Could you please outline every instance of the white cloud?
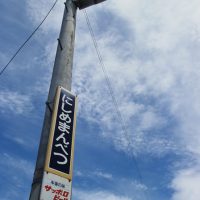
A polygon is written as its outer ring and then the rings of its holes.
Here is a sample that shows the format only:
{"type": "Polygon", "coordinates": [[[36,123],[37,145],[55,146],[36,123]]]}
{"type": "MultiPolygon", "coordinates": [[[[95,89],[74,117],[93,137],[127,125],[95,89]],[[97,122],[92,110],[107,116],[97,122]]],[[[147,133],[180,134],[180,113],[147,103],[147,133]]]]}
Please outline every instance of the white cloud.
{"type": "Polygon", "coordinates": [[[193,168],[189,168],[191,169],[186,169],[179,171],[175,179],[173,180],[172,185],[172,186],[175,190],[175,192],[172,199],[175,200],[183,200],[188,199],[193,200],[197,200],[200,195],[199,185],[200,181],[200,170],[195,169],[193,168]]]}
{"type": "MultiPolygon", "coordinates": [[[[169,112],[176,125],[172,133],[175,134],[176,143],[182,144],[180,150],[175,148],[176,152],[183,151],[191,153],[192,157],[199,163],[200,146],[199,127],[200,110],[199,101],[200,97],[199,92],[200,77],[199,68],[199,58],[196,52],[200,51],[199,34],[200,27],[198,20],[200,16],[199,9],[199,2],[195,0],[191,1],[170,1],[166,2],[154,0],[153,2],[139,1],[127,1],[129,0],[112,4],[110,9],[114,14],[118,14],[128,23],[131,30],[129,34],[134,36],[134,44],[136,49],[144,53],[149,52],[151,59],[144,58],[141,63],[141,70],[139,70],[139,75],[144,82],[136,87],[140,93],[160,98],[159,103],[163,104],[168,103],[169,112]]],[[[190,169],[186,168],[179,171],[175,176],[171,186],[176,190],[173,199],[177,200],[192,199],[198,199],[199,195],[198,189],[199,175],[199,170],[195,170],[198,164],[194,164],[190,169]]],[[[186,164],[190,158],[186,158],[186,164]]],[[[169,147],[172,150],[173,145],[169,147]]],[[[160,142],[159,139],[155,144],[160,142]]]]}
{"type": "MultiPolygon", "coordinates": [[[[20,158],[14,157],[8,154],[8,153],[5,153],[1,154],[1,161],[0,159],[1,166],[2,166],[6,167],[3,169],[7,169],[9,167],[10,169],[8,173],[10,174],[14,173],[24,175],[27,177],[25,178],[30,178],[32,176],[33,172],[33,164],[28,161],[20,158]]],[[[13,178],[15,178],[14,176],[13,178]]]]}
{"type": "MultiPolygon", "coordinates": [[[[50,1],[42,0],[28,0],[30,1],[26,1],[27,13],[29,17],[35,25],[38,25],[46,15],[54,3],[56,1],[52,0],[50,1]]],[[[63,14],[64,6],[63,8],[64,1],[58,1],[56,5],[45,22],[42,27],[43,33],[49,33],[47,32],[51,31],[51,33],[58,30],[59,29],[61,24],[61,19],[63,14]]]]}
{"type": "Polygon", "coordinates": [[[25,184],[23,183],[31,182],[31,180],[33,172],[33,165],[30,161],[20,158],[15,155],[14,156],[7,153],[1,153],[0,166],[2,177],[4,177],[2,184],[8,185],[9,190],[6,190],[2,192],[1,198],[2,200],[11,199],[27,199],[29,194],[28,194],[30,190],[30,185],[25,184]]]}
{"type": "MultiPolygon", "coordinates": [[[[179,51],[180,62],[175,59],[174,51],[181,48],[176,45],[170,46],[176,39],[180,44],[184,32],[179,39],[179,30],[176,26],[180,26],[183,20],[178,18],[172,22],[176,25],[170,25],[167,12],[175,6],[172,1],[166,6],[164,14],[160,11],[162,4],[155,0],[153,4],[142,1],[125,1],[123,4],[123,9],[120,1],[114,4],[108,1],[104,4],[105,8],[115,16],[120,17],[128,23],[120,24],[126,31],[129,30],[125,37],[123,33],[119,29],[119,25],[113,24],[112,28],[99,35],[95,32],[105,65],[117,100],[128,131],[128,138],[124,138],[121,128],[120,122],[115,113],[115,109],[106,85],[105,77],[98,63],[97,57],[94,53],[94,48],[85,23],[83,13],[79,11],[78,16],[75,58],[73,88],[79,96],[79,114],[87,120],[95,122],[102,128],[104,137],[109,138],[114,142],[117,148],[126,151],[127,147],[127,140],[131,141],[131,149],[135,152],[140,152],[146,150],[153,153],[164,153],[176,148],[173,139],[168,141],[169,138],[165,138],[164,133],[154,134],[155,130],[161,130],[167,123],[168,119],[162,113],[159,106],[168,103],[170,108],[174,105],[173,88],[176,87],[180,72],[179,68],[183,62],[181,58],[183,54],[188,55],[187,50],[179,51]],[[153,37],[164,40],[162,41],[154,42],[153,37]],[[155,102],[155,106],[147,100],[152,98],[155,102]],[[130,7],[132,15],[128,15],[130,7]],[[148,140],[148,148],[143,148],[145,147],[148,140]],[[168,27],[170,32],[165,32],[168,27]],[[166,38],[161,34],[167,34],[166,38]],[[117,132],[113,137],[113,131],[117,132]],[[171,48],[169,52],[167,45],[171,48]],[[171,34],[176,31],[178,34],[171,34]],[[156,44],[162,44],[160,47],[156,44]],[[162,35],[158,37],[155,35],[162,35]]],[[[28,2],[28,10],[31,17],[34,21],[38,21],[47,6],[47,2],[43,1],[38,1],[35,3],[28,2]],[[45,8],[38,11],[38,7],[45,8]]],[[[92,15],[91,22],[95,31],[98,27],[98,24],[94,22],[101,19],[97,14],[103,5],[99,5],[98,8],[89,9],[89,16],[92,15]]],[[[60,23],[46,23],[49,24],[42,28],[47,32],[51,30],[54,32],[58,31],[60,23]]],[[[56,20],[61,19],[60,12],[62,10],[59,5],[52,15],[56,20]]],[[[40,88],[47,87],[47,84],[36,83],[40,88]]],[[[52,54],[51,48],[47,48],[48,54],[52,54]]],[[[173,13],[174,17],[178,14],[173,13]]]]}
{"type": "MultiPolygon", "coordinates": [[[[140,200],[147,199],[147,192],[150,192],[149,188],[147,188],[147,186],[137,182],[138,181],[132,181],[131,179],[127,179],[125,178],[119,179],[119,177],[113,177],[112,175],[112,182],[110,183],[114,183],[112,186],[110,185],[112,189],[109,187],[105,189],[99,189],[101,188],[105,188],[104,184],[97,189],[95,190],[83,190],[78,188],[74,188],[73,191],[73,198],[76,200],[84,200],[87,198],[88,200],[92,199],[99,200],[97,199],[116,200],[140,200]]],[[[158,199],[156,198],[149,198],[152,199],[158,199]]]]}
{"type": "Polygon", "coordinates": [[[112,174],[103,172],[104,171],[98,170],[97,171],[91,172],[84,172],[84,173],[81,171],[75,171],[75,175],[78,177],[89,178],[96,178],[94,179],[98,178],[101,178],[109,180],[112,180],[113,178],[112,174]]]}
{"type": "Polygon", "coordinates": [[[98,177],[110,180],[112,180],[113,176],[112,178],[112,174],[106,173],[100,171],[96,171],[95,173],[94,171],[94,175],[98,177]]]}
{"type": "MultiPolygon", "coordinates": [[[[101,182],[103,178],[107,182],[106,186],[105,184],[103,184],[97,188],[99,189],[94,191],[92,190],[89,192],[89,197],[96,199],[100,198],[104,194],[108,196],[107,198],[116,198],[116,199],[120,198],[124,199],[125,197],[132,200],[133,195],[134,196],[134,200],[141,200],[146,199],[147,195],[147,193],[149,193],[154,189],[150,187],[148,187],[142,183],[132,179],[131,177],[125,178],[119,178],[119,176],[115,176],[112,174],[99,170],[93,171],[95,172],[87,171],[75,171],[75,177],[77,177],[81,178],[82,182],[90,179],[95,183],[101,183],[101,182]],[[114,196],[114,192],[115,190],[115,194],[114,196]]],[[[80,189],[81,187],[79,188],[75,188],[75,192],[73,192],[73,194],[77,194],[77,191],[82,192],[84,191],[80,189]]],[[[83,192],[88,193],[88,190],[83,192]]],[[[76,195],[74,196],[76,199],[76,195]]]]}
{"type": "Polygon", "coordinates": [[[18,94],[20,93],[14,91],[4,90],[5,91],[0,91],[0,112],[3,113],[7,112],[11,112],[14,114],[24,114],[32,110],[33,108],[33,107],[30,96],[22,94],[18,94]]]}
{"type": "MultiPolygon", "coordinates": [[[[77,56],[75,60],[74,81],[74,87],[78,94],[80,99],[79,110],[81,116],[91,121],[98,123],[103,130],[103,136],[109,138],[113,141],[118,149],[127,150],[127,140],[131,141],[131,149],[136,152],[140,152],[146,150],[149,152],[157,153],[164,152],[169,150],[169,145],[175,146],[157,134],[156,140],[151,134],[146,133],[157,126],[157,130],[166,124],[166,120],[160,112],[159,107],[152,106],[151,103],[145,102],[147,98],[155,98],[157,97],[148,92],[147,85],[142,81],[146,79],[142,70],[139,66],[140,64],[147,65],[136,59],[121,60],[115,55],[115,51],[112,50],[114,47],[111,41],[106,36],[106,39],[101,38],[99,42],[101,51],[105,57],[105,63],[115,96],[118,102],[120,110],[126,124],[129,137],[124,139],[124,134],[121,130],[121,125],[107,87],[104,75],[98,62],[96,55],[92,57],[94,49],[91,42],[88,38],[88,32],[81,32],[81,44],[77,43],[77,56]],[[148,148],[144,148],[148,140],[148,148]],[[80,61],[79,57],[81,57],[81,63],[80,61]]],[[[78,24],[78,28],[82,30],[85,24],[78,24]]],[[[162,87],[167,87],[167,81],[165,81],[165,85],[162,87]]],[[[124,51],[123,47],[120,52],[124,51]]]]}
{"type": "Polygon", "coordinates": [[[18,131],[14,130],[15,131],[10,131],[10,132],[8,135],[7,132],[5,132],[1,135],[5,138],[11,141],[24,148],[29,150],[33,150],[37,148],[36,146],[37,142],[33,142],[35,143],[30,146],[31,142],[32,144],[34,139],[31,137],[30,139],[30,135],[22,136],[20,136],[20,133],[18,131]]]}
{"type": "Polygon", "coordinates": [[[33,89],[34,89],[34,91],[38,92],[42,95],[47,95],[48,93],[49,88],[50,84],[51,77],[53,64],[54,64],[54,60],[56,52],[56,49],[57,41],[53,41],[50,43],[49,41],[46,46],[43,53],[43,58],[41,62],[42,63],[41,65],[45,71],[45,76],[40,77],[36,82],[33,89]]]}
{"type": "Polygon", "coordinates": [[[75,189],[73,193],[74,195],[74,199],[77,200],[95,200],[93,199],[98,200],[103,200],[101,199],[108,200],[131,200],[130,198],[123,196],[119,196],[106,191],[96,191],[98,192],[92,191],[83,191],[75,189]]]}
{"type": "MultiPolygon", "coordinates": [[[[159,155],[168,152],[190,154],[199,164],[200,144],[199,128],[200,108],[199,101],[200,97],[199,93],[200,87],[199,58],[198,53],[200,50],[200,27],[198,20],[200,16],[199,11],[199,2],[195,0],[191,1],[170,1],[166,2],[155,0],[150,2],[144,1],[136,1],[128,0],[108,3],[108,12],[112,12],[114,16],[122,18],[125,23],[118,25],[126,30],[125,36],[123,42],[119,39],[120,31],[111,29],[109,33],[102,34],[101,38],[97,35],[99,45],[115,94],[120,106],[120,109],[125,120],[128,128],[129,137],[132,148],[136,152],[159,153],[159,155]],[[129,57],[124,56],[126,51],[123,45],[128,40],[129,57]],[[166,125],[172,128],[167,132],[163,133],[161,128],[166,125]],[[147,99],[155,101],[155,104],[148,103],[147,99]],[[165,112],[160,108],[166,107],[165,112]],[[112,39],[107,36],[112,34],[112,39]]],[[[109,137],[115,144],[117,148],[123,150],[127,149],[127,139],[121,139],[123,134],[118,131],[121,127],[115,122],[119,119],[113,116],[113,110],[105,88],[105,82],[100,75],[98,70],[93,69],[95,61],[91,61],[86,64],[82,64],[81,74],[88,79],[78,77],[76,85],[78,89],[86,87],[88,89],[82,89],[82,96],[79,98],[85,102],[80,109],[86,118],[93,120],[96,118],[104,131],[103,135],[109,137]]],[[[197,187],[199,180],[199,171],[196,170],[196,163],[192,169],[183,169],[180,173],[175,175],[172,186],[175,190],[174,199],[178,200],[191,199],[197,199],[199,195],[197,187]]],[[[92,50],[86,50],[88,55],[92,55],[92,50]]],[[[88,40],[82,40],[87,41],[84,49],[87,49],[88,40]]],[[[188,162],[188,157],[185,162],[188,162]]]]}

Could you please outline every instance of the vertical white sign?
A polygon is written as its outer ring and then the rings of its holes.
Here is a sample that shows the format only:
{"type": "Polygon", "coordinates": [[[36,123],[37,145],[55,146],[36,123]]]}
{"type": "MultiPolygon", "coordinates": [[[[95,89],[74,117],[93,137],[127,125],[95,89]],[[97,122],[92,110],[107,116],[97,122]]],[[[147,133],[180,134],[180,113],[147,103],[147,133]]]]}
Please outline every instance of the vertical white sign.
{"type": "Polygon", "coordinates": [[[41,192],[40,196],[40,200],[71,200],[71,181],[68,180],[68,179],[61,177],[57,175],[46,172],[44,172],[44,173],[41,192]]]}

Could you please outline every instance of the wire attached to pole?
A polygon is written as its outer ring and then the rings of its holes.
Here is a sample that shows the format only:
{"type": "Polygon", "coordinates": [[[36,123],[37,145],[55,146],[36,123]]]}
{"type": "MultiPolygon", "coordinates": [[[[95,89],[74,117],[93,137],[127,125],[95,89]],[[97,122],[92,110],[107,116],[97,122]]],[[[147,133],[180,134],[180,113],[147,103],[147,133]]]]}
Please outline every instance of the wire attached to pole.
{"type": "MultiPolygon", "coordinates": [[[[106,69],[100,52],[98,46],[90,21],[90,20],[86,11],[87,10],[83,10],[90,33],[91,36],[93,41],[96,52],[98,56],[99,61],[102,68],[102,70],[104,74],[112,100],[114,104],[115,109],[120,122],[121,122],[122,130],[127,140],[129,148],[131,145],[131,143],[129,139],[128,131],[126,126],[125,121],[120,111],[118,103],[115,97],[111,82],[106,71],[106,69]]],[[[136,169],[138,172],[138,176],[141,184],[144,184],[143,178],[140,170],[136,159],[134,155],[133,154],[133,159],[135,163],[136,169]]]]}
{"type": "Polygon", "coordinates": [[[10,64],[19,53],[23,48],[26,44],[34,35],[42,25],[45,21],[55,6],[57,4],[58,0],[56,0],[48,12],[44,18],[40,23],[35,29],[24,42],[23,44],[22,42],[22,44],[14,54],[8,62],[0,71],[0,76],[1,76],[10,64]]]}

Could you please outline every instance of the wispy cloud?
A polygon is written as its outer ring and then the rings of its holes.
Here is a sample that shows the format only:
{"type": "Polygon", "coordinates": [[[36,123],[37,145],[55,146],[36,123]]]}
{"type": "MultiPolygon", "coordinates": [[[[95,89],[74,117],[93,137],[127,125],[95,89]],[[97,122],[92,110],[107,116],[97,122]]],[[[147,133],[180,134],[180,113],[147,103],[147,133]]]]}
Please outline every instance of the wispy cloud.
{"type": "MultiPolygon", "coordinates": [[[[119,176],[114,175],[101,170],[97,170],[93,172],[91,171],[75,171],[75,178],[79,178],[79,184],[75,186],[75,191],[78,190],[82,191],[81,186],[85,187],[86,189],[91,188],[91,186],[84,183],[89,180],[92,181],[93,184],[98,185],[98,190],[96,191],[90,191],[94,194],[94,193],[98,193],[99,196],[102,190],[103,193],[113,194],[116,198],[120,198],[124,197],[132,199],[133,195],[135,200],[141,200],[146,199],[147,195],[147,193],[151,193],[154,189],[150,187],[148,187],[144,184],[135,180],[131,177],[123,178],[119,178],[119,176]]],[[[158,199],[156,198],[151,198],[154,199],[158,199]]],[[[108,197],[109,195],[111,199],[111,197],[109,194],[108,197]]]]}
{"type": "MultiPolygon", "coordinates": [[[[113,184],[108,187],[104,185],[98,187],[98,189],[89,190],[87,189],[83,190],[80,188],[75,187],[73,190],[73,198],[75,198],[75,200],[80,200],[78,199],[84,200],[86,197],[90,199],[99,199],[118,200],[143,200],[147,198],[147,191],[152,192],[146,186],[142,184],[132,180],[124,178],[125,179],[120,179],[116,177],[112,177],[112,183],[116,183],[114,184],[113,184]]],[[[150,197],[149,195],[149,199],[157,199],[157,197],[150,197]]]]}
{"type": "Polygon", "coordinates": [[[76,190],[75,188],[74,193],[74,199],[77,200],[95,200],[93,199],[98,200],[104,199],[107,200],[131,200],[130,198],[123,196],[119,196],[106,191],[86,191],[76,190]]]}
{"type": "Polygon", "coordinates": [[[0,112],[3,113],[9,112],[10,114],[11,112],[14,114],[23,114],[27,113],[33,109],[33,106],[31,101],[31,97],[27,95],[21,94],[15,91],[3,90],[4,91],[0,91],[0,112]]]}
{"type": "Polygon", "coordinates": [[[91,172],[87,172],[77,171],[75,172],[75,176],[79,177],[90,178],[96,178],[94,179],[98,178],[101,178],[109,180],[112,180],[113,178],[112,174],[103,172],[100,170],[96,170],[98,171],[91,172]]]}
{"type": "MultiPolygon", "coordinates": [[[[35,0],[31,0],[26,2],[27,14],[34,24],[38,25],[47,13],[55,1],[54,0],[48,1],[44,0],[38,1],[40,0],[33,1],[35,0]]],[[[42,27],[43,33],[48,33],[48,31],[51,31],[51,33],[56,31],[60,28],[62,15],[63,15],[64,6],[63,5],[65,1],[58,1],[57,5],[54,8],[52,12],[47,19],[42,27]]]]}
{"type": "MultiPolygon", "coordinates": [[[[123,42],[129,42],[128,47],[129,57],[125,55],[126,50],[122,43],[119,38],[123,33],[112,28],[109,32],[113,31],[112,33],[116,36],[114,40],[108,38],[106,33],[97,37],[98,41],[113,88],[128,130],[130,143],[134,152],[144,152],[156,155],[163,155],[167,152],[179,154],[180,152],[185,153],[187,163],[188,162],[187,153],[192,153],[194,158],[199,164],[200,143],[199,130],[199,122],[200,111],[199,101],[200,97],[199,92],[199,82],[200,78],[199,67],[199,58],[196,52],[199,52],[200,48],[199,38],[200,28],[198,21],[199,15],[199,10],[198,1],[168,1],[167,4],[156,0],[152,2],[127,0],[122,2],[115,2],[108,4],[107,10],[125,21],[119,25],[123,26],[126,31],[123,42]]],[[[115,144],[118,149],[127,150],[127,142],[120,130],[119,122],[117,117],[113,117],[113,108],[105,86],[104,78],[100,74],[98,69],[93,69],[96,65],[94,61],[87,62],[86,58],[78,72],[89,79],[81,78],[79,75],[75,85],[77,89],[81,94],[80,100],[84,102],[83,107],[80,106],[81,113],[90,120],[98,119],[97,122],[104,130],[103,135],[111,139],[115,144]]],[[[198,198],[199,194],[196,191],[196,187],[186,188],[186,183],[191,182],[196,183],[199,176],[198,169],[196,171],[197,163],[188,170],[187,168],[178,170],[174,178],[172,186],[175,190],[174,199],[185,199],[190,198],[189,194],[193,193],[192,199],[198,198]]],[[[85,43],[84,48],[89,56],[93,50],[88,48],[85,43]]],[[[116,28],[120,28],[118,23],[116,28]]],[[[85,40],[88,44],[87,36],[85,40]]]]}
{"type": "MultiPolygon", "coordinates": [[[[80,101],[79,112],[82,117],[98,124],[103,129],[103,136],[111,139],[115,144],[117,148],[126,151],[127,149],[127,140],[131,141],[131,147],[132,151],[137,152],[145,151],[154,153],[167,152],[170,145],[173,150],[175,146],[172,141],[168,141],[164,135],[153,133],[155,129],[160,130],[167,125],[168,127],[168,121],[161,111],[159,99],[157,97],[159,94],[154,95],[149,92],[145,83],[144,73],[139,65],[150,65],[140,61],[137,59],[132,59],[124,60],[118,59],[118,55],[116,55],[116,51],[120,51],[123,55],[124,50],[123,48],[113,51],[112,49],[116,47],[111,40],[101,38],[99,39],[100,49],[102,50],[107,71],[113,88],[114,94],[118,102],[120,110],[128,131],[128,138],[124,137],[124,133],[122,129],[120,120],[117,115],[115,107],[108,90],[104,75],[99,64],[96,56],[91,57],[88,59],[89,55],[92,55],[94,50],[91,42],[88,38],[88,32],[81,32],[81,37],[85,43],[81,42],[81,44],[77,43],[77,49],[78,53],[76,58],[81,57],[81,62],[75,62],[74,79],[74,87],[78,94],[80,101]],[[143,147],[147,145],[145,141],[148,141],[148,149],[143,147]],[[84,48],[84,52],[80,50],[84,48]],[[113,135],[113,131],[116,133],[113,135]],[[155,105],[152,104],[153,101],[155,105]]],[[[84,29],[85,24],[78,24],[79,30],[84,29]]],[[[116,39],[116,44],[120,43],[120,39],[116,39]]],[[[119,31],[118,34],[122,34],[119,31]]]]}
{"type": "Polygon", "coordinates": [[[31,149],[31,151],[37,148],[36,146],[37,142],[35,142],[35,143],[31,145],[29,144],[33,143],[34,139],[29,137],[31,136],[30,135],[24,136],[20,136],[22,135],[15,131],[10,131],[9,134],[5,133],[2,134],[3,137],[11,141],[12,142],[16,143],[16,144],[25,149],[30,151],[31,149]]]}
{"type": "Polygon", "coordinates": [[[33,166],[31,162],[26,160],[15,157],[12,156],[7,153],[4,153],[0,156],[2,156],[1,162],[0,160],[1,166],[7,167],[5,169],[9,166],[11,168],[12,168],[9,173],[12,173],[12,170],[16,172],[16,171],[21,174],[25,175],[26,177],[30,177],[31,173],[32,175],[33,170],[33,166]]]}
{"type": "Polygon", "coordinates": [[[24,185],[27,181],[30,183],[33,172],[33,165],[30,161],[23,159],[20,158],[15,155],[16,156],[13,156],[7,153],[3,153],[1,154],[0,167],[2,180],[2,184],[7,185],[9,185],[6,187],[10,189],[6,191],[1,191],[2,193],[1,199],[19,199],[17,198],[23,199],[27,199],[29,190],[30,190],[30,186],[26,184],[24,185]],[[26,191],[23,190],[26,188],[26,191]]]}

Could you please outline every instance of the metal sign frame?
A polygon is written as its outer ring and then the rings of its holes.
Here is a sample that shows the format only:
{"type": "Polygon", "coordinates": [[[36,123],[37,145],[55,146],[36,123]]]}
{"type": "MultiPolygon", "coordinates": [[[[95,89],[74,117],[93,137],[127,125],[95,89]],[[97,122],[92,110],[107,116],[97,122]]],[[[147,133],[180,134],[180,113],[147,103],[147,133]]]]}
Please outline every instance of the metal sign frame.
{"type": "Polygon", "coordinates": [[[46,171],[57,175],[69,179],[67,180],[72,180],[73,163],[74,157],[74,140],[75,136],[76,120],[77,101],[77,96],[76,96],[69,91],[60,86],[58,86],[54,102],[54,107],[52,117],[50,132],[49,140],[47,150],[46,160],[45,164],[45,168],[44,170],[46,171]],[[65,173],[54,168],[50,167],[51,162],[50,164],[51,158],[53,145],[56,126],[56,124],[58,117],[58,112],[61,93],[63,91],[75,97],[74,107],[73,124],[71,135],[72,134],[71,148],[70,161],[69,165],[70,165],[69,173],[65,173]]]}

